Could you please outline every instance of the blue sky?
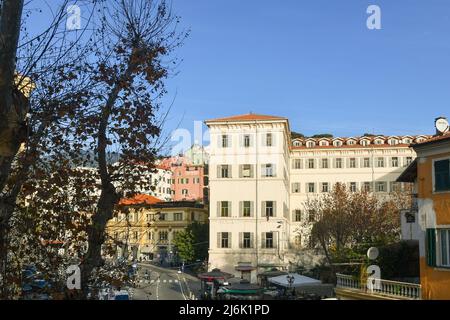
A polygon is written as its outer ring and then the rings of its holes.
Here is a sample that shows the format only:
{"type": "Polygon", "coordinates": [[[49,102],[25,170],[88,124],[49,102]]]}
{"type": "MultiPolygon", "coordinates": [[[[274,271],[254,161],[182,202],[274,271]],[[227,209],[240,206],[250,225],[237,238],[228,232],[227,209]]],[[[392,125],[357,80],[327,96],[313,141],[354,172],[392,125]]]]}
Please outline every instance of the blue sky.
{"type": "Polygon", "coordinates": [[[174,126],[183,118],[181,126],[192,130],[193,121],[249,112],[287,116],[293,130],[307,134],[328,132],[338,136],[349,136],[372,132],[384,134],[410,134],[433,133],[433,119],[440,115],[450,115],[450,0],[369,0],[285,0],[281,1],[253,0],[240,1],[236,0],[173,0],[173,7],[182,18],[182,25],[191,29],[191,35],[177,54],[183,59],[177,77],[169,81],[170,94],[177,93],[174,107],[170,118],[174,126]],[[381,7],[382,30],[370,30],[366,28],[367,8],[371,3],[381,7]]]}
{"type": "MultiPolygon", "coordinates": [[[[292,130],[309,135],[320,133],[331,133],[337,136],[355,136],[367,132],[392,135],[433,133],[433,119],[441,115],[450,116],[450,0],[291,0],[173,0],[173,10],[181,17],[181,27],[190,28],[191,33],[184,46],[176,52],[181,61],[178,75],[168,80],[169,95],[165,98],[168,103],[175,99],[166,128],[167,132],[178,126],[193,131],[195,121],[250,112],[277,115],[289,117],[292,130]],[[371,3],[381,7],[382,30],[370,30],[366,28],[367,8],[371,3]]],[[[41,23],[47,22],[44,17],[40,17],[41,23]]]]}

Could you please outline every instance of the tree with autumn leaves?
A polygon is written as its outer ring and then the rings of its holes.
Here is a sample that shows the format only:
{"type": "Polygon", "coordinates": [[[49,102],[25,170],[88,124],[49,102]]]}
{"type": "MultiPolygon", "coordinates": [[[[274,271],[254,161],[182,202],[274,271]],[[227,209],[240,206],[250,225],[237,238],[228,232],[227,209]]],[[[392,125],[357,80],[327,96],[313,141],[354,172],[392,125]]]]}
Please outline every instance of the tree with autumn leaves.
{"type": "MultiPolygon", "coordinates": [[[[161,146],[160,138],[164,112],[160,98],[166,93],[164,82],[177,65],[171,54],[185,39],[187,32],[177,30],[179,18],[172,13],[171,8],[164,0],[122,0],[100,1],[88,1],[91,23],[85,33],[67,42],[68,35],[60,28],[65,22],[64,15],[58,16],[53,28],[56,32],[45,33],[42,37],[21,43],[17,32],[18,47],[42,48],[42,57],[31,62],[32,68],[27,69],[28,63],[8,64],[8,70],[21,69],[34,88],[27,100],[25,110],[31,115],[25,131],[33,132],[17,143],[8,137],[9,125],[2,124],[0,135],[1,147],[10,146],[8,154],[1,154],[0,223],[0,254],[2,288],[19,287],[22,268],[26,264],[36,264],[48,278],[63,280],[65,275],[60,273],[66,266],[74,262],[81,265],[83,294],[86,298],[90,286],[108,267],[102,257],[106,247],[105,225],[116,213],[117,204],[122,197],[131,195],[146,182],[141,179],[142,166],[153,171],[155,159],[161,146]],[[64,257],[49,244],[61,243],[65,253],[64,257]],[[120,156],[114,165],[107,157],[114,152],[120,156]],[[54,41],[61,34],[61,42],[54,41]]],[[[2,34],[18,30],[4,29],[5,15],[14,11],[16,25],[20,25],[23,2],[4,0],[2,4],[2,34]]],[[[0,89],[14,88],[13,78],[9,77],[6,84],[0,82],[0,89]]],[[[2,290],[3,298],[10,298],[15,295],[11,290],[2,290]]],[[[2,112],[8,110],[5,106],[11,99],[0,105],[2,112]]],[[[65,7],[61,6],[59,13],[65,12],[65,7]]],[[[8,48],[14,52],[14,43],[8,48]]]]}
{"type": "Polygon", "coordinates": [[[305,223],[305,227],[310,226],[310,246],[320,248],[325,257],[327,264],[331,266],[338,262],[347,262],[352,258],[357,257],[361,258],[369,247],[389,244],[399,240],[400,230],[400,210],[409,207],[411,199],[410,194],[406,192],[398,192],[383,196],[363,191],[350,192],[343,183],[337,183],[331,192],[308,200],[305,204],[305,211],[309,213],[309,218],[312,223],[305,223]]]}

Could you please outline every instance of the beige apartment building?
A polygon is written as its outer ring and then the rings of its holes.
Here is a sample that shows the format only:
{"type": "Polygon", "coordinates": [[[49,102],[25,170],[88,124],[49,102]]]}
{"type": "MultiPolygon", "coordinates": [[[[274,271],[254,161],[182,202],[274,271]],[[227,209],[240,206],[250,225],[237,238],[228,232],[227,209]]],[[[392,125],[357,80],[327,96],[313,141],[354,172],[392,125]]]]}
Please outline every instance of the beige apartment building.
{"type": "Polygon", "coordinates": [[[217,268],[255,282],[259,273],[275,267],[286,269],[299,263],[313,265],[318,257],[305,247],[308,237],[308,214],[304,209],[304,204],[307,199],[329,192],[336,182],[344,183],[353,191],[364,189],[384,196],[405,186],[395,181],[402,172],[417,156],[408,144],[424,141],[430,136],[369,136],[342,138],[304,138],[292,139],[288,119],[282,117],[250,114],[205,121],[210,131],[210,236],[209,269],[217,268]]]}
{"type": "Polygon", "coordinates": [[[120,205],[121,209],[118,215],[107,223],[107,231],[110,241],[116,244],[116,257],[122,257],[126,246],[129,258],[140,260],[149,261],[154,260],[160,262],[168,263],[172,262],[173,256],[173,240],[178,232],[185,230],[189,224],[196,222],[201,223],[208,223],[208,209],[204,205],[194,201],[177,201],[165,202],[152,196],[146,195],[139,195],[131,199],[126,199],[122,200],[120,205]]]}

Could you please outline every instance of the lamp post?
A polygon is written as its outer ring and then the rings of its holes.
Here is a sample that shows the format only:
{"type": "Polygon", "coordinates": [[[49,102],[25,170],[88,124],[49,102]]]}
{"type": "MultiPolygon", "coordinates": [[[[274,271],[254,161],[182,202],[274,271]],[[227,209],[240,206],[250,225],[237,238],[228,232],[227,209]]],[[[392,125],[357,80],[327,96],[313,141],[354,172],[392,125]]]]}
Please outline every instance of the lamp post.
{"type": "Polygon", "coordinates": [[[289,285],[289,290],[292,291],[292,286],[295,281],[295,280],[294,276],[288,274],[286,277],[287,279],[287,281],[289,285]]]}

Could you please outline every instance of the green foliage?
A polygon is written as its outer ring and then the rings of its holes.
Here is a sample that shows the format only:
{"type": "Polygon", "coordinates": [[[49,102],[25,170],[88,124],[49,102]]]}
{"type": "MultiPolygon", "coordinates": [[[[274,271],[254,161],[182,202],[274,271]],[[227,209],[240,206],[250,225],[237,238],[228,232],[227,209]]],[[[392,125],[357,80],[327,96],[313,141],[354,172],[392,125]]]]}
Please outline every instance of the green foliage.
{"type": "Polygon", "coordinates": [[[178,232],[173,242],[177,249],[178,254],[182,261],[186,262],[190,262],[194,260],[195,255],[194,246],[194,236],[191,230],[184,230],[186,231],[178,232]]]}
{"type": "Polygon", "coordinates": [[[298,133],[293,131],[291,133],[291,138],[293,139],[300,138],[304,138],[304,135],[302,133],[298,133]]]}
{"type": "Polygon", "coordinates": [[[313,138],[331,138],[335,137],[331,134],[325,133],[321,133],[323,134],[316,134],[310,137],[313,138]]]}
{"type": "Polygon", "coordinates": [[[187,227],[185,231],[179,232],[176,236],[174,240],[174,244],[176,247],[179,256],[182,261],[187,262],[192,262],[198,260],[205,260],[208,255],[208,241],[209,233],[208,224],[204,224],[196,222],[194,222],[187,227]]]}

